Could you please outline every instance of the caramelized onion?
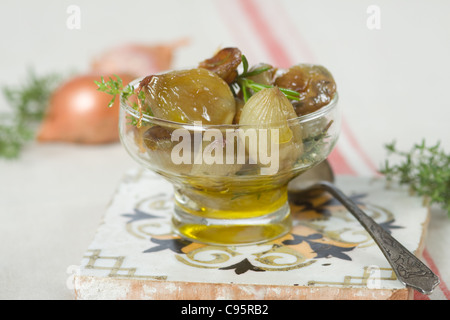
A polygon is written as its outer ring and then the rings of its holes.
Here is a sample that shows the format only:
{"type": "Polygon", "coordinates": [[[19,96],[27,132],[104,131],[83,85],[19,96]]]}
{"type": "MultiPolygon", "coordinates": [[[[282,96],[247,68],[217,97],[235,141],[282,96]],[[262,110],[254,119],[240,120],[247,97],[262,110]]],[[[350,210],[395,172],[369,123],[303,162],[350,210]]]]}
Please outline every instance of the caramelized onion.
{"type": "Polygon", "coordinates": [[[242,52],[237,48],[230,47],[222,49],[216,53],[213,57],[205,60],[199,63],[199,67],[207,69],[215,73],[225,81],[229,84],[233,82],[237,76],[237,68],[241,62],[242,52]]]}
{"type": "Polygon", "coordinates": [[[276,79],[275,83],[277,86],[293,90],[300,93],[300,100],[293,103],[296,113],[300,116],[316,111],[331,102],[332,99],[336,92],[336,84],[331,73],[324,67],[320,65],[300,64],[291,67],[283,74],[276,79]]]}

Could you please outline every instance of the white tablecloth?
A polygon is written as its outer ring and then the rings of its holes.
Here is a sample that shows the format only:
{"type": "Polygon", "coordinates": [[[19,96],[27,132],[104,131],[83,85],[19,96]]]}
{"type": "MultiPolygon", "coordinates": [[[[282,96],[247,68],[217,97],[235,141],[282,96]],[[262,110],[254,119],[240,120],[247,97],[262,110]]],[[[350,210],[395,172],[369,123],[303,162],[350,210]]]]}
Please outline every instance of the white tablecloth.
{"type": "MultiPolygon", "coordinates": [[[[344,112],[344,125],[337,149],[340,174],[373,175],[387,156],[383,145],[395,139],[400,148],[407,149],[424,138],[431,144],[440,140],[446,151],[450,152],[449,127],[450,107],[447,95],[449,84],[450,58],[450,1],[372,1],[222,0],[108,1],[76,1],[80,12],[80,29],[68,29],[67,24],[69,3],[65,1],[21,1],[0,2],[0,30],[2,41],[0,68],[0,85],[18,85],[25,78],[27,67],[32,66],[38,74],[53,72],[86,72],[93,57],[108,48],[123,43],[156,43],[188,38],[190,44],[177,49],[173,68],[192,66],[213,53],[218,47],[238,46],[252,63],[267,62],[283,67],[302,62],[323,64],[334,74],[344,112]]],[[[77,265],[90,242],[119,181],[127,170],[137,166],[120,145],[86,146],[59,144],[41,144],[30,142],[18,159],[13,161],[0,160],[0,299],[72,299],[73,295],[67,283],[70,274],[77,265]]],[[[447,248],[450,243],[450,220],[444,211],[433,207],[423,260],[441,277],[441,284],[430,297],[415,294],[415,299],[448,299],[450,295],[447,286],[450,282],[450,261],[447,248]]],[[[6,101],[0,97],[0,111],[9,111],[6,101]]]]}

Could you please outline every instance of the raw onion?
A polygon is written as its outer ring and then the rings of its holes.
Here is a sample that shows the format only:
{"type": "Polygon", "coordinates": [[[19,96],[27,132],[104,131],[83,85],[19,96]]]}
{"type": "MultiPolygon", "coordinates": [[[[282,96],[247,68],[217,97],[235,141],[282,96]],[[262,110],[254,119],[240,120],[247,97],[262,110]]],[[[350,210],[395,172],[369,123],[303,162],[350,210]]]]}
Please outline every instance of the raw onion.
{"type": "MultiPolygon", "coordinates": [[[[119,140],[118,126],[119,110],[119,98],[117,97],[113,106],[108,109],[108,104],[112,97],[104,92],[97,91],[97,86],[93,81],[100,81],[102,77],[98,74],[87,74],[77,76],[64,83],[54,91],[50,99],[48,110],[41,125],[37,140],[43,142],[68,142],[84,144],[98,144],[115,142],[119,140]]],[[[124,86],[134,79],[134,76],[123,74],[118,74],[123,81],[124,86]]],[[[111,75],[103,75],[107,79],[111,75]]]]}
{"type": "Polygon", "coordinates": [[[180,46],[187,44],[188,39],[182,39],[172,43],[155,45],[129,44],[123,45],[109,49],[94,60],[91,66],[93,71],[105,74],[115,74],[124,73],[132,75],[137,78],[157,73],[168,70],[172,67],[174,52],[180,46]]]}

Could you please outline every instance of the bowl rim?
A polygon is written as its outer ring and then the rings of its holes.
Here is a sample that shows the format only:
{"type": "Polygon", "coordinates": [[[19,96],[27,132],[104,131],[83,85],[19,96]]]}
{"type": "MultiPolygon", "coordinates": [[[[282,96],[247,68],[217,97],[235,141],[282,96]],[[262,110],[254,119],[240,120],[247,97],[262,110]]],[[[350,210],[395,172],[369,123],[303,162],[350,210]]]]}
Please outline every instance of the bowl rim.
{"type": "MultiPolygon", "coordinates": [[[[200,127],[196,122],[192,123],[185,123],[168,120],[144,114],[142,116],[142,123],[146,122],[165,125],[166,126],[177,126],[199,128],[216,128],[218,129],[235,128],[255,127],[255,125],[229,124],[202,124],[200,127]]],[[[315,111],[299,117],[293,118],[287,120],[288,125],[291,125],[295,123],[302,123],[314,120],[327,114],[337,106],[339,98],[338,90],[336,91],[331,101],[326,105],[315,111]]],[[[129,114],[137,119],[140,117],[139,112],[127,104],[122,95],[120,97],[120,109],[124,109],[129,114]]],[[[131,81],[128,85],[132,85],[134,89],[144,77],[141,77],[131,81]]],[[[269,124],[263,127],[269,126],[273,126],[269,124]]],[[[272,124],[276,126],[276,123],[272,124]]]]}

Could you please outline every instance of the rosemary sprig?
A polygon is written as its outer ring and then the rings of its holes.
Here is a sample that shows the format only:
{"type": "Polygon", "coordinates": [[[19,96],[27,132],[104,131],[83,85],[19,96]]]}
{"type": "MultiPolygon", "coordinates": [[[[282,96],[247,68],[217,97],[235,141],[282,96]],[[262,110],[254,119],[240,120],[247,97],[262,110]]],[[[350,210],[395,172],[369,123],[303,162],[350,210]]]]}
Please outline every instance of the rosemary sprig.
{"type": "MultiPolygon", "coordinates": [[[[255,69],[251,71],[248,71],[249,64],[247,59],[244,54],[241,57],[243,70],[242,73],[238,75],[235,81],[232,85],[237,85],[241,89],[243,96],[245,102],[247,102],[251,95],[265,88],[272,88],[274,85],[267,85],[256,82],[249,78],[270,70],[270,66],[262,66],[255,69]]],[[[284,88],[279,88],[281,92],[285,94],[288,99],[293,100],[299,100],[300,94],[296,91],[284,88]]]]}
{"type": "Polygon", "coordinates": [[[318,134],[309,136],[303,139],[303,152],[301,156],[298,161],[299,164],[308,164],[317,162],[317,159],[323,158],[321,153],[327,148],[324,148],[327,143],[330,136],[328,132],[329,128],[330,128],[334,121],[330,120],[327,124],[318,134]]]}
{"type": "MultiPolygon", "coordinates": [[[[237,90],[242,90],[244,101],[247,102],[251,95],[266,88],[272,88],[272,85],[267,85],[255,82],[255,81],[249,78],[265,72],[271,68],[268,66],[261,66],[249,72],[249,66],[247,58],[242,54],[242,65],[243,69],[242,73],[237,76],[235,81],[229,85],[235,94],[237,90]]],[[[113,96],[108,105],[110,108],[114,103],[117,95],[121,95],[126,100],[131,96],[136,94],[135,89],[130,85],[124,87],[122,79],[118,76],[114,74],[115,80],[110,76],[108,81],[101,77],[101,81],[94,81],[98,87],[98,90],[104,92],[113,96]]],[[[284,88],[279,88],[281,92],[285,94],[288,99],[293,100],[299,100],[300,95],[298,92],[284,88]]],[[[152,112],[148,107],[146,112],[143,112],[137,103],[133,103],[132,106],[135,110],[139,111],[141,115],[146,114],[152,116],[152,112]]],[[[141,90],[137,95],[141,105],[145,105],[145,93],[141,90]]],[[[138,122],[132,121],[134,125],[140,126],[141,117],[138,122]]]]}
{"type": "Polygon", "coordinates": [[[34,138],[36,124],[43,119],[48,103],[50,96],[62,79],[62,77],[54,73],[43,76],[37,76],[33,69],[28,69],[26,80],[23,85],[14,87],[7,86],[2,88],[2,92],[12,112],[0,114],[0,157],[11,159],[18,157],[23,147],[26,143],[34,138]]]}
{"type": "Polygon", "coordinates": [[[396,146],[396,141],[385,145],[389,156],[395,156],[399,159],[397,163],[392,165],[388,158],[385,161],[384,166],[380,169],[380,173],[384,174],[388,181],[396,180],[401,184],[408,185],[411,191],[420,196],[426,197],[430,204],[437,204],[447,211],[450,218],[450,154],[447,154],[441,147],[439,142],[432,146],[428,146],[424,139],[420,144],[416,144],[408,151],[400,151],[396,146]]]}
{"type": "MultiPolygon", "coordinates": [[[[248,88],[252,90],[256,93],[256,92],[260,91],[265,88],[270,88],[274,87],[271,85],[267,85],[259,83],[256,83],[255,81],[245,78],[241,78],[239,81],[241,86],[244,88],[248,88]]],[[[283,88],[279,88],[280,91],[285,94],[286,97],[291,100],[299,100],[299,93],[295,91],[289,89],[283,88]]],[[[244,100],[247,101],[247,99],[244,100]]]]}

